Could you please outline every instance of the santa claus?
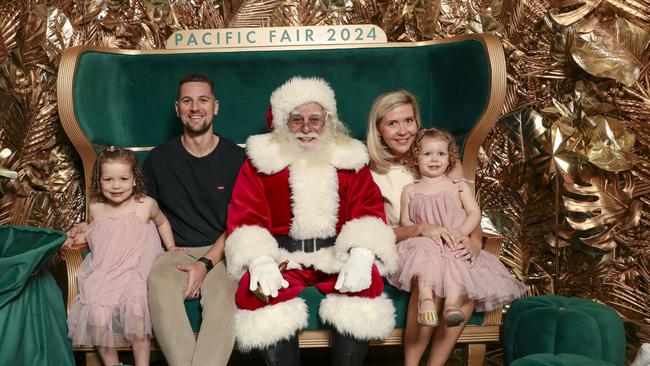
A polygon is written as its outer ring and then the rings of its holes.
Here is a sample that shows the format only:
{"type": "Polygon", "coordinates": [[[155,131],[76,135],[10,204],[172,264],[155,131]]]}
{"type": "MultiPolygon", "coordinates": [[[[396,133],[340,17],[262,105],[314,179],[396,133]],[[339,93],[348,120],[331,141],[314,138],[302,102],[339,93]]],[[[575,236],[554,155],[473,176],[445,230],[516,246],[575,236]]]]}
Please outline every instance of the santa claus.
{"type": "Polygon", "coordinates": [[[240,171],[233,193],[228,216],[228,236],[225,249],[229,274],[240,282],[236,297],[236,337],[240,350],[259,349],[268,365],[300,365],[297,333],[308,324],[308,311],[305,301],[298,296],[305,287],[313,286],[326,295],[319,308],[320,319],[333,328],[333,365],[362,365],[369,340],[387,338],[394,326],[394,306],[383,293],[382,275],[391,271],[396,264],[395,239],[392,229],[386,225],[382,197],[370,174],[367,151],[364,144],[350,137],[346,128],[338,118],[334,92],[323,79],[294,77],[274,91],[270,98],[272,132],[249,137],[246,144],[247,158],[240,171]],[[288,261],[286,269],[278,264],[288,261]]]}

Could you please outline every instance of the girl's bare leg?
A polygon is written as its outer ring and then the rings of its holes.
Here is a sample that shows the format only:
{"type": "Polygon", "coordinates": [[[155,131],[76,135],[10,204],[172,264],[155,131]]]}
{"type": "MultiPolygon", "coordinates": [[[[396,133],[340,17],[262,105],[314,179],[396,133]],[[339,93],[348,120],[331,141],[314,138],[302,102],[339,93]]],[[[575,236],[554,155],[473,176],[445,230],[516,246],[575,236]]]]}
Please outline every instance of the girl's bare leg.
{"type": "Polygon", "coordinates": [[[420,326],[417,320],[418,314],[418,307],[417,307],[419,295],[418,285],[416,283],[417,279],[414,278],[411,288],[411,295],[409,300],[405,330],[404,335],[404,366],[418,366],[423,354],[430,342],[432,337],[434,328],[420,326]]]}
{"type": "Polygon", "coordinates": [[[146,335],[142,337],[134,337],[132,341],[132,348],[134,356],[136,366],[148,366],[150,361],[150,337],[146,335]]]}
{"type": "Polygon", "coordinates": [[[418,280],[418,298],[419,306],[418,308],[419,312],[428,311],[436,311],[437,307],[436,299],[431,288],[427,287],[423,281],[418,280]]]}
{"type": "Polygon", "coordinates": [[[435,332],[431,344],[431,348],[428,361],[426,366],[444,366],[454,348],[459,337],[471,316],[474,309],[474,301],[469,299],[464,295],[460,300],[459,310],[465,315],[465,320],[460,326],[452,327],[447,327],[442,324],[435,328],[435,332]]]}
{"type": "Polygon", "coordinates": [[[118,353],[116,348],[114,347],[96,346],[97,349],[104,365],[118,365],[119,363],[118,353]]]}

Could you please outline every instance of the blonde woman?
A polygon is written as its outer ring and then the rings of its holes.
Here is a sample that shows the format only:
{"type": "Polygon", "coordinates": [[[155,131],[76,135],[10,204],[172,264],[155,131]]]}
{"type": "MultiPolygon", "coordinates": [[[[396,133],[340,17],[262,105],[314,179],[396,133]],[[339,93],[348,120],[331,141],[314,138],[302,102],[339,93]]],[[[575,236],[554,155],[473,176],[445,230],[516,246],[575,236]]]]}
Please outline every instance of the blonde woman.
{"type": "MultiPolygon", "coordinates": [[[[424,236],[436,240],[452,241],[446,228],[433,224],[423,223],[406,226],[399,226],[400,198],[403,188],[415,180],[405,165],[405,158],[420,128],[420,115],[418,102],[414,95],[405,90],[395,90],[382,94],[376,98],[370,111],[367,132],[367,141],[373,178],[381,190],[385,205],[386,216],[395,233],[397,242],[413,237],[424,236]]],[[[456,327],[438,327],[434,328],[420,325],[417,320],[418,286],[412,286],[407,315],[407,320],[404,339],[404,362],[405,366],[418,365],[425,350],[430,344],[431,348],[427,366],[444,365],[464,328],[466,321],[456,327]]],[[[461,241],[456,248],[457,257],[469,260],[479,255],[481,247],[481,234],[480,227],[471,234],[469,240],[461,241]]],[[[458,307],[466,319],[470,319],[474,308],[474,301],[467,299],[458,307]]],[[[448,174],[451,179],[463,179],[462,166],[459,164],[448,174]]]]}

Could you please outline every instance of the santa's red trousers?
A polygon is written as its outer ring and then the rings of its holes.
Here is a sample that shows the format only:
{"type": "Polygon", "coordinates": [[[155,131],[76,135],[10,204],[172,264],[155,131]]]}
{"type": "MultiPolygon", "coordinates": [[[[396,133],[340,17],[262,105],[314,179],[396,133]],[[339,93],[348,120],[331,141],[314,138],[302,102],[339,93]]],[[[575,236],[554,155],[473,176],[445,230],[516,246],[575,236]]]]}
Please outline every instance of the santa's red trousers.
{"type": "Polygon", "coordinates": [[[370,287],[364,290],[352,293],[341,293],[334,288],[339,274],[328,274],[318,270],[312,269],[298,269],[288,270],[281,272],[282,276],[290,285],[284,289],[279,289],[278,296],[274,298],[270,297],[268,303],[262,302],[253,292],[249,290],[250,275],[247,271],[241,278],[235,297],[236,304],[239,309],[250,310],[255,310],[265,306],[275,304],[295,298],[303,291],[305,287],[314,286],[323,294],[334,293],[367,298],[376,298],[382,294],[384,285],[380,273],[374,264],[371,270],[371,283],[370,287]]]}

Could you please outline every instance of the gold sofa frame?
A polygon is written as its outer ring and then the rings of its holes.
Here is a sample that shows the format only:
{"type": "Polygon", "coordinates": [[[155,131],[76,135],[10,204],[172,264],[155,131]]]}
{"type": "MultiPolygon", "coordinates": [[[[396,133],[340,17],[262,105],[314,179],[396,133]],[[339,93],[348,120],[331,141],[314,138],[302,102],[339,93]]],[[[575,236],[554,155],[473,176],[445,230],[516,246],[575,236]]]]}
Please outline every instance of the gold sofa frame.
{"type": "MultiPolygon", "coordinates": [[[[58,108],[63,127],[81,157],[84,170],[84,179],[87,190],[91,185],[93,166],[97,156],[94,148],[81,129],[75,115],[73,95],[75,72],[80,55],[90,51],[129,55],[175,53],[273,51],[281,49],[302,50],[315,50],[347,48],[396,47],[410,46],[415,47],[453,42],[468,39],[478,40],[482,42],[487,53],[491,70],[490,76],[491,82],[489,101],[480,119],[474,126],[467,138],[463,148],[462,161],[466,178],[474,180],[479,148],[500,115],[506,94],[506,69],[504,52],[499,39],[495,36],[487,34],[471,34],[452,38],[420,42],[353,45],[294,46],[287,48],[269,46],[238,48],[182,50],[132,50],[112,49],[89,46],[80,46],[69,49],[63,53],[59,69],[57,89],[58,108]]],[[[486,349],[486,342],[499,342],[502,316],[503,310],[501,308],[485,313],[483,325],[467,325],[457,342],[465,345],[467,365],[483,365],[486,349]]],[[[67,311],[78,292],[78,287],[76,275],[82,263],[82,248],[64,249],[68,279],[68,287],[66,303],[67,311]]],[[[329,347],[331,342],[329,330],[305,330],[300,333],[299,342],[301,348],[329,347]]],[[[484,236],[483,241],[485,250],[498,257],[500,254],[502,238],[495,236],[484,236]]],[[[371,346],[381,346],[402,345],[403,329],[394,329],[389,338],[384,340],[371,342],[371,346]]],[[[87,365],[101,365],[93,347],[73,346],[74,351],[85,352],[87,365]]],[[[133,147],[134,150],[145,151],[153,147],[133,147]]],[[[159,349],[156,342],[152,339],[152,349],[159,349]]]]}

